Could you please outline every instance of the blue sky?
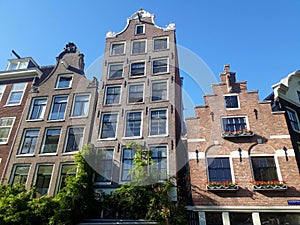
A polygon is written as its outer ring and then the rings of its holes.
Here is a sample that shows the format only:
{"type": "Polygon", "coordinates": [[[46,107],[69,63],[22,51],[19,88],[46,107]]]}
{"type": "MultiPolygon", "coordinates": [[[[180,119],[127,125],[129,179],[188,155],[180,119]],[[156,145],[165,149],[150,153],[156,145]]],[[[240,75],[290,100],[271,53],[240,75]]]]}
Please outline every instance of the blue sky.
{"type": "MultiPolygon", "coordinates": [[[[86,70],[98,58],[103,54],[104,50],[106,31],[120,32],[126,24],[126,19],[139,9],[142,8],[156,15],[155,21],[158,26],[164,27],[171,22],[176,23],[177,44],[197,58],[200,65],[187,73],[181,73],[185,76],[184,87],[187,97],[191,99],[191,103],[197,105],[202,104],[203,92],[200,85],[211,86],[207,79],[200,79],[201,84],[195,82],[192,78],[199,75],[191,74],[204,68],[206,76],[214,76],[219,82],[219,74],[223,69],[223,64],[231,64],[231,70],[237,72],[237,80],[241,81],[248,80],[248,90],[259,90],[260,99],[264,98],[272,91],[271,86],[292,72],[300,68],[300,0],[250,0],[211,0],[207,1],[195,0],[180,1],[168,0],[130,0],[108,1],[95,0],[85,1],[68,0],[58,1],[23,0],[21,1],[1,0],[0,5],[0,27],[1,31],[0,40],[0,69],[4,71],[8,58],[14,58],[10,51],[14,49],[21,57],[30,56],[41,66],[55,64],[55,58],[69,41],[74,42],[85,56],[86,70]]],[[[192,116],[193,112],[192,107],[188,104],[185,111],[186,116],[192,116]]]]}

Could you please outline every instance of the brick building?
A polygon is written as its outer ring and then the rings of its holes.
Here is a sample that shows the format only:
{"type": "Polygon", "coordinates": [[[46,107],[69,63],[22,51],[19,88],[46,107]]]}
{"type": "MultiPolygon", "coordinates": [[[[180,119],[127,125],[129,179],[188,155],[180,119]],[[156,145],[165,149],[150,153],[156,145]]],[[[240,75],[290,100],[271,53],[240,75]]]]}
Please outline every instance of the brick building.
{"type": "Polygon", "coordinates": [[[288,126],[286,122],[284,112],[280,111],[273,112],[269,101],[258,101],[258,91],[247,91],[247,82],[236,82],[235,73],[230,71],[230,67],[226,64],[224,73],[220,74],[221,82],[212,85],[213,94],[204,96],[205,105],[195,107],[196,118],[187,118],[187,138],[189,158],[191,189],[191,204],[187,207],[191,212],[191,224],[212,225],[226,225],[245,224],[249,225],[272,224],[300,224],[300,208],[299,175],[295,155],[289,134],[288,126]]]}
{"type": "Polygon", "coordinates": [[[42,70],[32,58],[28,57],[22,58],[15,53],[17,58],[8,60],[8,65],[5,71],[0,71],[0,174],[1,178],[0,183],[4,177],[2,175],[4,170],[7,165],[7,159],[12,149],[13,143],[14,145],[17,130],[20,125],[20,121],[24,114],[24,107],[27,101],[29,91],[31,87],[33,81],[35,77],[39,77],[43,74],[42,70]]]}
{"type": "Polygon", "coordinates": [[[131,180],[129,171],[133,166],[134,150],[125,147],[130,142],[136,142],[152,152],[152,157],[156,164],[150,168],[159,172],[158,180],[165,180],[169,176],[176,176],[177,166],[176,160],[177,146],[181,133],[182,110],[181,95],[181,80],[179,74],[175,34],[175,25],[171,23],[165,28],[158,27],[154,22],[154,15],[141,9],[128,18],[126,27],[119,33],[107,32],[106,41],[100,88],[93,133],[92,134],[92,142],[97,149],[100,162],[92,167],[97,171],[94,181],[96,190],[110,192],[121,184],[131,180]]]}
{"type": "Polygon", "coordinates": [[[97,96],[98,83],[95,78],[92,82],[86,78],[83,71],[84,67],[83,54],[81,54],[73,43],[68,43],[64,49],[59,55],[55,66],[44,67],[44,72],[41,77],[37,77],[32,85],[29,86],[27,91],[28,99],[24,104],[24,112],[20,121],[19,127],[4,178],[4,182],[13,184],[17,182],[25,183],[27,188],[35,186],[38,195],[53,195],[63,186],[66,175],[76,174],[76,169],[73,157],[74,153],[80,150],[83,144],[90,143],[92,127],[97,96]]]}

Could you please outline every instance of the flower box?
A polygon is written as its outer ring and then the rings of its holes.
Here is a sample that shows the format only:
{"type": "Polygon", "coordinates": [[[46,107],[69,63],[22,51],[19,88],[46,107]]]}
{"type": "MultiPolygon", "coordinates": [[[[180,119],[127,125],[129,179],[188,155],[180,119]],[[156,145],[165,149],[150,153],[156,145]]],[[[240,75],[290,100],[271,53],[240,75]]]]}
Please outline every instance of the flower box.
{"type": "Polygon", "coordinates": [[[237,183],[229,182],[206,182],[206,189],[210,191],[236,191],[238,190],[238,186],[237,183]]]}
{"type": "Polygon", "coordinates": [[[288,187],[285,181],[251,181],[253,190],[258,191],[283,191],[287,190],[288,187]]]}
{"type": "Polygon", "coordinates": [[[222,135],[223,138],[228,138],[243,137],[251,137],[255,134],[251,131],[246,129],[242,130],[232,131],[225,131],[222,135]]]}

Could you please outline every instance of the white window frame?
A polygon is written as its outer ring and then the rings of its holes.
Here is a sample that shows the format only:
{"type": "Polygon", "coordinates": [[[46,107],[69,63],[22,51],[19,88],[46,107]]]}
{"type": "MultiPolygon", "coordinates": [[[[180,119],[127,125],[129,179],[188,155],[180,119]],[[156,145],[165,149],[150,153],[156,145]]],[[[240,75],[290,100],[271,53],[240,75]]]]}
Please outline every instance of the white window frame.
{"type": "Polygon", "coordinates": [[[48,116],[48,120],[51,121],[64,121],[66,116],[66,113],[68,109],[68,102],[69,98],[68,95],[55,95],[57,96],[53,96],[52,100],[51,109],[48,116]],[[60,97],[67,97],[66,102],[66,108],[64,113],[64,117],[60,119],[51,119],[51,116],[53,112],[54,102],[55,102],[55,98],[59,98],[60,97]]]}
{"type": "Polygon", "coordinates": [[[167,57],[164,57],[160,58],[156,58],[152,59],[151,67],[151,71],[152,75],[157,75],[169,73],[169,58],[167,57]],[[167,60],[167,71],[163,72],[154,73],[154,69],[153,64],[154,66],[154,61],[158,61],[159,60],[167,60]]]}
{"type": "Polygon", "coordinates": [[[245,118],[246,126],[247,130],[251,130],[250,129],[249,123],[248,116],[244,115],[236,115],[234,116],[223,116],[219,119],[221,119],[222,131],[223,132],[225,132],[226,131],[224,126],[223,119],[232,118],[238,118],[242,117],[245,118]]]}
{"type": "Polygon", "coordinates": [[[233,159],[231,155],[208,155],[206,156],[205,157],[206,169],[207,181],[209,181],[210,180],[209,175],[208,162],[208,158],[227,158],[229,159],[230,169],[232,180],[233,183],[235,183],[235,175],[233,165],[233,159]]]}
{"type": "MultiPolygon", "coordinates": [[[[168,151],[169,147],[168,144],[160,143],[158,144],[150,144],[149,146],[149,150],[150,152],[151,148],[155,147],[159,147],[162,146],[166,147],[166,155],[167,169],[167,173],[166,175],[168,180],[169,173],[170,175],[169,169],[170,171],[169,164],[169,149],[168,151]]],[[[159,182],[166,182],[166,180],[159,180],[159,182]]],[[[151,156],[152,158],[152,155],[151,156]]]]}
{"type": "Polygon", "coordinates": [[[147,39],[137,39],[139,40],[135,40],[131,41],[131,54],[134,55],[143,54],[147,53],[147,39]],[[145,44],[145,51],[143,52],[133,53],[133,49],[135,49],[133,47],[135,43],[139,43],[140,42],[144,42],[145,44]]]}
{"type": "Polygon", "coordinates": [[[153,38],[153,43],[152,41],[153,47],[153,51],[159,51],[168,50],[169,48],[169,37],[167,36],[163,36],[161,37],[157,37],[153,38]],[[167,39],[167,48],[159,49],[155,49],[155,43],[154,45],[155,40],[161,40],[162,39],[167,39]]]}
{"type": "Polygon", "coordinates": [[[42,145],[40,147],[39,155],[57,155],[58,153],[58,151],[61,143],[60,139],[61,141],[62,132],[62,128],[60,127],[49,127],[44,130],[43,139],[42,145]],[[46,153],[43,152],[45,146],[46,138],[46,137],[48,130],[56,130],[59,129],[60,131],[60,135],[59,135],[57,147],[56,152],[46,153]]]}
{"type": "Polygon", "coordinates": [[[36,165],[34,179],[33,186],[36,186],[37,180],[38,171],[40,166],[52,166],[51,179],[50,177],[49,186],[47,191],[48,192],[44,195],[41,196],[49,195],[49,191],[53,180],[53,174],[55,170],[55,164],[47,163],[41,163],[36,165]]]}
{"type": "MultiPolygon", "coordinates": [[[[124,161],[123,163],[124,155],[124,149],[130,149],[134,151],[134,149],[128,148],[125,147],[127,146],[122,146],[121,160],[120,164],[121,164],[120,168],[119,179],[120,182],[118,183],[122,184],[126,184],[124,183],[129,182],[132,180],[132,176],[130,180],[124,180],[122,179],[123,175],[124,161]]],[[[134,161],[132,160],[133,163],[131,164],[132,166],[130,169],[130,170],[134,168],[134,161]]],[[[136,153],[136,150],[135,151],[136,153]]]]}
{"type": "MultiPolygon", "coordinates": [[[[13,185],[13,181],[15,177],[15,173],[18,166],[28,166],[29,168],[26,181],[25,184],[24,182],[25,187],[28,181],[28,179],[30,172],[31,168],[31,164],[21,163],[19,164],[14,164],[13,167],[11,175],[9,182],[9,184],[13,185]]],[[[1,163],[1,159],[0,161],[1,163]]]]}
{"type": "Polygon", "coordinates": [[[63,162],[65,163],[61,163],[59,166],[59,172],[58,174],[57,181],[55,189],[55,194],[57,194],[61,189],[62,179],[61,181],[62,173],[63,166],[68,165],[66,166],[71,165],[76,167],[75,177],[76,176],[78,172],[78,168],[76,163],[74,162],[63,162]]]}
{"type": "Polygon", "coordinates": [[[138,139],[142,138],[143,134],[142,131],[143,133],[143,111],[141,110],[134,110],[132,111],[128,111],[126,112],[124,122],[125,122],[123,139],[138,139]],[[129,113],[134,113],[137,112],[141,113],[141,120],[140,131],[140,135],[138,136],[126,136],[127,122],[127,117],[129,113]]]}
{"type": "Polygon", "coordinates": [[[151,82],[151,102],[167,101],[169,100],[169,81],[167,80],[154,80],[152,81],[151,82]],[[166,83],[167,91],[166,89],[167,93],[166,99],[158,100],[152,100],[153,94],[153,84],[158,83],[164,83],[162,82],[166,83]]]}
{"type": "Polygon", "coordinates": [[[19,61],[13,61],[9,62],[9,63],[6,70],[8,71],[20,70],[20,67],[21,64],[24,63],[25,63],[25,67],[23,68],[21,68],[22,69],[27,69],[28,67],[29,61],[27,60],[23,61],[25,60],[21,61],[23,60],[19,61]],[[17,67],[13,70],[11,68],[12,64],[15,64],[16,66],[17,67]]]}
{"type": "Polygon", "coordinates": [[[127,103],[130,104],[140,104],[145,102],[145,84],[143,83],[131,83],[129,84],[128,85],[127,99],[127,103]],[[138,85],[142,85],[143,87],[143,101],[141,102],[129,102],[130,98],[129,99],[130,93],[130,87],[132,86],[136,86],[138,85]]]}
{"type": "Polygon", "coordinates": [[[298,133],[300,133],[300,124],[298,115],[296,111],[291,108],[287,107],[286,108],[287,112],[286,112],[290,125],[293,130],[294,131],[298,133]],[[299,130],[294,129],[294,128],[289,117],[288,112],[288,111],[292,112],[295,116],[296,117],[296,121],[299,128],[299,130]]]}
{"type": "Polygon", "coordinates": [[[72,87],[73,79],[73,77],[74,79],[73,74],[59,74],[57,78],[56,85],[55,84],[55,89],[68,89],[72,87]],[[68,87],[59,87],[60,79],[61,78],[63,77],[67,77],[72,79],[71,80],[70,83],[68,87]]]}
{"type": "Polygon", "coordinates": [[[99,132],[98,140],[116,140],[117,136],[118,127],[119,119],[119,113],[117,112],[103,112],[101,115],[100,127],[99,132]],[[116,114],[117,116],[116,124],[115,135],[114,137],[105,138],[101,138],[102,134],[103,120],[104,115],[108,115],[109,114],[116,114]]]}
{"type": "Polygon", "coordinates": [[[154,109],[150,109],[149,112],[149,137],[163,137],[168,136],[168,117],[169,119],[168,113],[168,109],[166,108],[152,108],[154,109]],[[161,110],[165,110],[166,112],[166,133],[164,134],[151,134],[151,112],[155,111],[159,111],[161,110]]]}
{"type": "Polygon", "coordinates": [[[112,157],[111,161],[112,165],[111,172],[111,178],[110,176],[111,181],[103,181],[95,182],[95,178],[96,174],[94,174],[99,172],[95,171],[94,173],[93,178],[93,184],[108,185],[112,184],[114,171],[113,167],[115,156],[115,148],[113,147],[101,147],[96,149],[96,156],[98,159],[97,155],[98,157],[98,152],[104,150],[104,151],[107,150],[112,151],[112,157]]]}
{"type": "Polygon", "coordinates": [[[65,139],[64,147],[63,151],[63,155],[74,154],[80,151],[82,148],[84,144],[85,131],[85,129],[86,131],[85,126],[75,125],[77,126],[69,126],[67,129],[67,131],[65,139]],[[78,148],[80,148],[76,151],[72,151],[66,152],[67,145],[69,140],[69,133],[71,128],[75,129],[78,128],[83,128],[82,137],[82,141],[83,142],[79,143],[78,148]]]}
{"type": "Polygon", "coordinates": [[[141,61],[135,61],[130,63],[130,69],[129,67],[130,72],[129,76],[131,77],[129,78],[135,78],[142,77],[146,76],[146,62],[143,60],[139,60],[141,61]],[[132,64],[136,64],[134,63],[144,63],[144,70],[143,74],[133,75],[132,72],[132,64]]]}
{"type": "Polygon", "coordinates": [[[6,88],[6,86],[7,85],[3,84],[1,85],[0,86],[0,101],[1,101],[6,88]],[[2,93],[1,91],[2,89],[2,93]],[[1,87],[2,87],[2,88],[1,89],[1,87]]]}
{"type": "MultiPolygon", "coordinates": [[[[9,140],[12,130],[12,128],[13,128],[16,117],[0,117],[0,120],[5,119],[13,119],[12,125],[10,126],[10,130],[7,137],[7,141],[5,142],[0,142],[0,145],[5,144],[7,144],[9,140]]],[[[7,126],[2,126],[5,127],[9,127],[7,126]]],[[[2,127],[1,125],[0,127],[2,127]]]]}
{"type": "Polygon", "coordinates": [[[110,56],[114,56],[121,55],[125,54],[126,50],[126,42],[124,41],[120,41],[122,42],[114,42],[110,44],[110,56]],[[113,48],[112,48],[114,44],[123,44],[124,46],[124,48],[123,53],[113,54],[113,48]]]}
{"type": "Polygon", "coordinates": [[[145,34],[145,24],[137,24],[135,27],[135,35],[140,35],[145,34]],[[143,27],[143,32],[141,33],[137,33],[138,27],[143,27]]]}
{"type": "Polygon", "coordinates": [[[91,95],[88,93],[77,93],[79,94],[74,94],[72,105],[72,108],[70,117],[73,118],[83,118],[88,117],[89,113],[90,103],[91,95]],[[76,103],[76,97],[78,97],[79,96],[88,96],[87,109],[86,115],[78,115],[80,116],[74,115],[74,111],[76,103]]]}
{"type": "Polygon", "coordinates": [[[34,121],[43,120],[45,115],[47,105],[48,101],[48,98],[46,97],[35,97],[37,98],[32,98],[30,109],[27,119],[29,121],[34,121]],[[36,100],[41,100],[44,99],[46,100],[45,109],[44,109],[42,114],[42,118],[32,119],[31,118],[33,112],[34,106],[35,99],[36,100]]]}
{"type": "Polygon", "coordinates": [[[124,64],[123,62],[117,63],[119,62],[113,62],[115,63],[110,63],[108,64],[107,79],[120,79],[124,77],[124,64]],[[111,66],[112,66],[115,65],[122,65],[122,73],[121,77],[110,77],[111,66]]]}
{"type": "Polygon", "coordinates": [[[121,94],[122,90],[122,86],[120,85],[109,85],[107,86],[106,86],[105,90],[104,105],[116,105],[120,104],[121,100],[121,98],[122,96],[121,97],[122,92],[121,94]],[[118,103],[114,103],[108,104],[106,103],[107,97],[107,92],[108,88],[109,88],[111,87],[118,87],[120,88],[119,101],[118,103]]]}
{"type": "Polygon", "coordinates": [[[224,99],[224,106],[226,110],[239,110],[240,109],[240,105],[239,96],[238,94],[225,94],[227,95],[223,95],[224,99]],[[237,102],[238,106],[235,108],[227,108],[226,105],[225,97],[229,97],[227,96],[236,96],[237,100],[237,102]]]}
{"type": "Polygon", "coordinates": [[[11,88],[10,93],[5,106],[14,106],[21,105],[23,97],[24,97],[25,89],[26,91],[27,85],[29,83],[25,82],[21,82],[23,83],[14,83],[11,88]],[[19,103],[9,104],[10,99],[12,95],[12,93],[16,93],[17,92],[22,92],[22,95],[20,99],[19,103]],[[25,84],[24,89],[13,90],[13,88],[15,84],[25,84]]]}
{"type": "Polygon", "coordinates": [[[33,156],[37,150],[38,148],[38,143],[36,146],[36,148],[35,148],[33,153],[25,153],[23,154],[21,153],[24,145],[26,133],[29,131],[38,131],[37,140],[37,144],[39,141],[40,129],[38,128],[31,128],[27,129],[24,129],[22,136],[22,140],[18,150],[18,154],[16,155],[21,156],[33,156]]]}

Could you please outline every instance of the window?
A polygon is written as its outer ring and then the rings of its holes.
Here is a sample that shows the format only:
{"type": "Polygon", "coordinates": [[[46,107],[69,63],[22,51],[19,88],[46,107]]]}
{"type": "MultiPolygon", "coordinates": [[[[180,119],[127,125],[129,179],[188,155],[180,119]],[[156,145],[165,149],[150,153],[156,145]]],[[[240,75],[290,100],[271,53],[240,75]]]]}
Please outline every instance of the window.
{"type": "Polygon", "coordinates": [[[228,132],[241,131],[247,129],[246,118],[244,117],[230,117],[226,118],[222,118],[223,122],[223,128],[224,132],[228,132]]]}
{"type": "Polygon", "coordinates": [[[151,100],[154,101],[166,100],[168,99],[167,92],[167,81],[159,81],[157,82],[153,82],[152,85],[152,91],[151,100]]]}
{"type": "Polygon", "coordinates": [[[19,62],[10,62],[9,66],[8,66],[7,70],[15,70],[22,69],[26,69],[28,65],[28,62],[26,61],[21,61],[19,62]]]}
{"type": "Polygon", "coordinates": [[[224,96],[225,106],[226,109],[235,109],[239,108],[238,96],[236,95],[226,95],[228,96],[224,96]]]}
{"type": "Polygon", "coordinates": [[[102,113],[102,118],[100,132],[100,139],[102,139],[115,138],[116,136],[117,124],[117,120],[118,114],[116,113],[104,113],[103,115],[102,113]]]}
{"type": "Polygon", "coordinates": [[[119,104],[120,102],[121,86],[107,86],[106,91],[105,104],[119,104]]]}
{"type": "Polygon", "coordinates": [[[142,116],[142,112],[128,112],[126,117],[126,121],[125,136],[128,137],[140,137],[141,135],[141,130],[142,116]]]}
{"type": "Polygon", "coordinates": [[[123,75],[123,64],[119,63],[121,64],[117,63],[119,64],[111,64],[109,65],[109,69],[108,78],[121,78],[123,75]]]}
{"type": "Polygon", "coordinates": [[[254,180],[259,181],[269,181],[278,180],[276,165],[275,161],[273,156],[261,156],[257,157],[252,156],[251,159],[252,166],[253,172],[254,180]]]}
{"type": "Polygon", "coordinates": [[[72,112],[72,117],[84,117],[88,116],[89,102],[89,95],[76,95],[74,100],[72,112]]]}
{"type": "MultiPolygon", "coordinates": [[[[297,91],[298,101],[299,103],[300,101],[300,91],[297,91]]],[[[1,100],[1,96],[0,98],[1,100]]]]}
{"type": "Polygon", "coordinates": [[[50,184],[52,174],[53,166],[54,165],[38,165],[37,174],[36,172],[35,186],[37,194],[43,196],[41,195],[45,195],[49,192],[48,191],[50,184]]]}
{"type": "Polygon", "coordinates": [[[16,165],[15,164],[13,172],[14,170],[14,172],[11,182],[11,184],[17,184],[15,183],[25,184],[27,180],[28,175],[30,167],[30,165],[16,165]]]}
{"type": "Polygon", "coordinates": [[[0,144],[6,144],[8,141],[12,128],[15,118],[5,117],[1,118],[0,119],[0,144]]]}
{"type": "Polygon", "coordinates": [[[7,105],[17,105],[21,104],[21,102],[25,89],[27,85],[27,83],[14,83],[11,89],[10,95],[7,102],[7,105]]]}
{"type": "Polygon", "coordinates": [[[144,40],[139,40],[137,41],[133,41],[132,44],[132,54],[136,54],[145,53],[146,51],[146,41],[144,40]]]}
{"type": "Polygon", "coordinates": [[[300,131],[299,126],[299,122],[298,117],[295,111],[289,110],[291,109],[286,109],[289,120],[293,130],[298,131],[300,131]]]}
{"type": "Polygon", "coordinates": [[[47,129],[45,135],[44,139],[44,143],[41,150],[41,153],[56,153],[57,151],[59,141],[61,130],[62,129],[47,129]]]}
{"type": "Polygon", "coordinates": [[[45,111],[47,102],[47,98],[36,98],[32,100],[32,102],[31,111],[29,119],[31,120],[42,119],[44,118],[45,111]]]}
{"type": "Polygon", "coordinates": [[[168,37],[163,37],[159,38],[155,38],[153,41],[153,50],[160,50],[167,49],[168,47],[168,37]]]}
{"type": "Polygon", "coordinates": [[[130,69],[130,75],[133,76],[143,76],[145,73],[145,62],[134,62],[136,63],[132,63],[130,69]]]}
{"type": "Polygon", "coordinates": [[[144,101],[143,98],[144,85],[142,84],[133,84],[129,85],[129,87],[128,102],[131,103],[142,102],[144,101]]]}
{"type": "Polygon", "coordinates": [[[150,135],[166,135],[167,133],[167,110],[165,109],[162,109],[158,110],[151,110],[150,113],[150,135]]]}
{"type": "Polygon", "coordinates": [[[168,59],[156,59],[158,60],[153,60],[152,69],[152,73],[154,74],[163,73],[167,73],[168,71],[168,59]]]}
{"type": "Polygon", "coordinates": [[[134,157],[136,153],[135,150],[127,148],[125,148],[123,149],[122,162],[121,179],[121,181],[130,181],[132,179],[132,175],[130,173],[130,169],[131,171],[134,166],[134,157]]]}
{"type": "Polygon", "coordinates": [[[67,143],[65,148],[65,152],[71,152],[78,151],[81,149],[83,142],[83,136],[84,128],[82,127],[69,127],[68,130],[67,140],[66,144],[67,143]]]}
{"type": "Polygon", "coordinates": [[[26,130],[24,131],[22,144],[20,149],[19,154],[33,154],[35,151],[38,139],[39,131],[39,129],[35,129],[33,130],[26,130]]]}
{"type": "Polygon", "coordinates": [[[68,97],[66,96],[55,96],[52,105],[52,109],[49,120],[59,120],[64,119],[68,97]]]}
{"type": "Polygon", "coordinates": [[[117,55],[124,54],[125,52],[125,43],[112,43],[111,46],[111,50],[110,54],[113,55],[117,55]]]}
{"type": "Polygon", "coordinates": [[[231,171],[229,158],[227,157],[222,157],[218,158],[207,158],[208,178],[210,183],[211,182],[221,182],[232,181],[231,171]]]}
{"type": "Polygon", "coordinates": [[[0,102],[2,98],[2,97],[6,87],[6,85],[0,85],[0,102]]]}
{"type": "Polygon", "coordinates": [[[159,145],[161,146],[154,146],[150,147],[151,154],[152,152],[151,158],[154,163],[151,165],[150,166],[150,173],[157,174],[157,180],[159,181],[166,180],[167,178],[167,147],[163,145],[159,145]]]}
{"type": "Polygon", "coordinates": [[[72,83],[72,75],[59,75],[58,78],[56,86],[56,88],[62,89],[65,88],[70,88],[72,83]]]}
{"type": "Polygon", "coordinates": [[[97,149],[97,160],[99,160],[97,164],[97,168],[94,179],[94,182],[110,182],[112,181],[113,163],[113,157],[114,149],[107,148],[103,149],[105,148],[101,149],[97,149]]]}
{"type": "Polygon", "coordinates": [[[61,166],[59,178],[58,183],[57,189],[56,193],[57,192],[66,186],[66,178],[69,177],[75,177],[76,175],[77,168],[75,164],[62,164],[61,166]]]}
{"type": "Polygon", "coordinates": [[[144,34],[145,32],[145,26],[143,25],[136,25],[135,34],[138,34],[136,35],[140,34],[144,34]]]}

